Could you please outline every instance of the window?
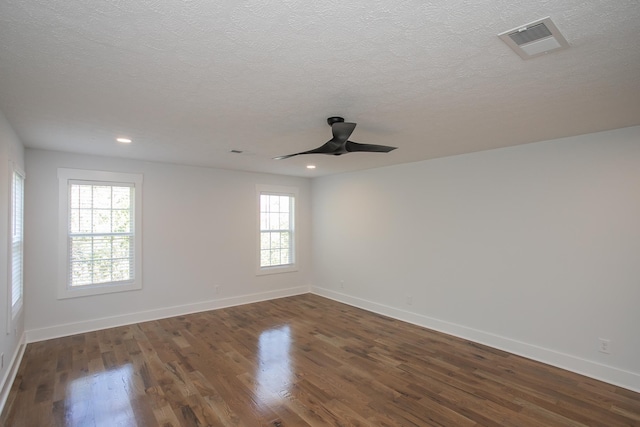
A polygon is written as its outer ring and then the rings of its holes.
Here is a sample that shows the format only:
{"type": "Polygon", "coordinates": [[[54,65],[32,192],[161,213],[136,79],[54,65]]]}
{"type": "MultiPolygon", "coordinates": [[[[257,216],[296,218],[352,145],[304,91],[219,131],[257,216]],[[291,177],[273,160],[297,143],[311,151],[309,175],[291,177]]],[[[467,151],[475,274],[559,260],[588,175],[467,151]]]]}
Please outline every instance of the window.
{"type": "Polygon", "coordinates": [[[140,231],[142,175],[67,169],[59,169],[60,201],[61,274],[58,298],[65,298],[130,290],[141,289],[141,235],[140,231]]]}
{"type": "Polygon", "coordinates": [[[24,227],[23,223],[24,201],[24,174],[17,170],[14,165],[11,182],[11,209],[10,213],[11,217],[10,222],[11,229],[10,234],[10,257],[11,261],[10,266],[10,274],[11,282],[10,291],[11,315],[13,319],[19,312],[22,306],[23,296],[23,255],[24,227]]]}
{"type": "Polygon", "coordinates": [[[296,240],[295,231],[295,204],[297,193],[297,188],[283,187],[258,186],[259,223],[258,274],[265,274],[295,271],[295,244],[296,240]]]}

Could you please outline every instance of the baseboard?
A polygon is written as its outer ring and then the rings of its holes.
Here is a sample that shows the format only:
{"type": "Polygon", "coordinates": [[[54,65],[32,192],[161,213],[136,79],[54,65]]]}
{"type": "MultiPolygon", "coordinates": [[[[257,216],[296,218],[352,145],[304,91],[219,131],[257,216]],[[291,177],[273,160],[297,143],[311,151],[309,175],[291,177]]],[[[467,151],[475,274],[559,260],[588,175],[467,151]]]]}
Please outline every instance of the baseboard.
{"type": "Polygon", "coordinates": [[[319,287],[311,287],[311,293],[396,319],[482,344],[583,375],[640,393],[640,374],[627,371],[549,349],[529,344],[501,336],[414,313],[319,287]]]}
{"type": "Polygon", "coordinates": [[[77,322],[58,325],[26,331],[26,342],[30,343],[82,333],[148,321],[229,307],[280,298],[308,293],[309,286],[298,287],[213,300],[146,311],[133,313],[117,316],[95,319],[82,322],[77,322]]]}
{"type": "Polygon", "coordinates": [[[20,339],[17,347],[8,366],[5,374],[0,385],[0,414],[1,414],[7,401],[10,391],[16,376],[26,348],[26,335],[23,333],[20,339]]]}

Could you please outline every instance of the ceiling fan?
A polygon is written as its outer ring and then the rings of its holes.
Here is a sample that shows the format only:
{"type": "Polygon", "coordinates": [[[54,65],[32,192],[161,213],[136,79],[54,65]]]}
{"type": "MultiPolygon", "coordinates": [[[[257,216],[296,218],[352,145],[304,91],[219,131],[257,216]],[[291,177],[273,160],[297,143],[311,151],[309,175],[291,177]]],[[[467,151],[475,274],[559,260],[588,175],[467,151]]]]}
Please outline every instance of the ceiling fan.
{"type": "Polygon", "coordinates": [[[387,153],[397,148],[397,147],[369,144],[363,144],[350,141],[348,139],[356,127],[356,123],[344,122],[344,118],[340,117],[330,117],[326,120],[332,129],[333,138],[318,148],[302,152],[276,157],[273,159],[278,160],[286,159],[294,156],[306,154],[324,154],[337,156],[351,152],[380,152],[387,153]]]}

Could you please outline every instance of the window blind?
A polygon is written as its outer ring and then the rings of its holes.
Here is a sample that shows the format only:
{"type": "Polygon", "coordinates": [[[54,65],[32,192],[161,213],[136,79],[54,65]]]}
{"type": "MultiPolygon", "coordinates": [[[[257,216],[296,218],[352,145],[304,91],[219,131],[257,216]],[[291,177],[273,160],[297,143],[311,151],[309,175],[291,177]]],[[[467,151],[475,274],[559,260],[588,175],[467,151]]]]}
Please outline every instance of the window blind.
{"type": "Polygon", "coordinates": [[[14,171],[12,183],[12,226],[11,267],[12,279],[11,290],[11,300],[12,308],[16,308],[22,300],[23,292],[23,247],[24,227],[23,222],[24,200],[24,177],[19,173],[14,171]]]}

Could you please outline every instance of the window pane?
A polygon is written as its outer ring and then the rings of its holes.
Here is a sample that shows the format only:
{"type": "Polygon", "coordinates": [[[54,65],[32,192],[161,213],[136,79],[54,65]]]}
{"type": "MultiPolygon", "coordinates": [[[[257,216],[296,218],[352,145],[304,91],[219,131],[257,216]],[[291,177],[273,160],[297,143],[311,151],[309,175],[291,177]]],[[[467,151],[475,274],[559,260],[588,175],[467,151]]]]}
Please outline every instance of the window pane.
{"type": "Polygon", "coordinates": [[[96,260],[107,259],[111,257],[111,238],[106,236],[97,236],[93,238],[93,259],[96,260]]]}
{"type": "Polygon", "coordinates": [[[280,250],[281,256],[280,263],[283,264],[289,264],[290,262],[289,256],[290,252],[287,250],[282,250],[281,252],[280,250]]]}
{"type": "Polygon", "coordinates": [[[113,200],[113,209],[130,209],[131,203],[131,197],[132,187],[113,187],[112,194],[113,200]]]}
{"type": "Polygon", "coordinates": [[[270,248],[272,249],[276,249],[280,248],[280,233],[270,233],[270,248]]]}
{"type": "Polygon", "coordinates": [[[130,271],[131,273],[131,264],[130,260],[126,259],[121,259],[119,260],[114,260],[112,266],[113,268],[112,281],[123,281],[131,279],[130,271]]]}
{"type": "Polygon", "coordinates": [[[260,195],[260,212],[268,212],[269,200],[269,196],[267,195],[260,195]]]}
{"type": "Polygon", "coordinates": [[[270,256],[269,263],[270,266],[280,265],[280,250],[273,250],[273,248],[270,252],[270,256]]]}
{"type": "Polygon", "coordinates": [[[93,212],[93,222],[92,233],[111,233],[111,211],[104,209],[94,209],[93,212]]]}
{"type": "Polygon", "coordinates": [[[280,196],[280,212],[289,212],[290,199],[292,199],[288,196],[280,196]]]}
{"type": "Polygon", "coordinates": [[[290,247],[289,242],[289,237],[290,233],[288,232],[284,232],[282,233],[281,234],[281,238],[280,243],[282,248],[288,248],[290,247]]]}
{"type": "Polygon", "coordinates": [[[271,213],[267,216],[269,216],[269,229],[274,230],[278,230],[279,228],[279,214],[277,213],[271,213]]]}
{"type": "Polygon", "coordinates": [[[80,207],[80,189],[78,185],[72,185],[70,189],[70,206],[72,209],[76,209],[80,207]]]}
{"type": "Polygon", "coordinates": [[[112,228],[113,226],[112,232],[117,233],[125,232],[127,233],[131,231],[130,210],[113,210],[112,213],[112,228]]]}
{"type": "Polygon", "coordinates": [[[80,231],[80,213],[79,209],[71,209],[70,212],[70,216],[69,231],[72,233],[79,233],[80,231]]]}
{"type": "Polygon", "coordinates": [[[270,247],[270,233],[268,232],[262,232],[261,235],[261,246],[260,244],[261,249],[269,249],[270,247]]]}
{"type": "Polygon", "coordinates": [[[114,259],[123,258],[130,258],[131,254],[131,247],[130,249],[131,241],[131,236],[117,236],[119,237],[114,237],[113,241],[112,250],[112,255],[114,259]]]}
{"type": "Polygon", "coordinates": [[[111,186],[93,186],[93,208],[96,209],[107,208],[111,208],[111,186]]]}
{"type": "Polygon", "coordinates": [[[106,283],[111,281],[111,269],[112,261],[108,259],[104,259],[102,260],[98,260],[94,262],[93,269],[93,283],[96,284],[102,283],[106,283]]]}
{"type": "Polygon", "coordinates": [[[70,241],[71,249],[70,247],[71,257],[71,261],[89,261],[93,259],[92,238],[90,237],[80,237],[78,238],[72,238],[70,241]]]}
{"type": "Polygon", "coordinates": [[[92,233],[92,209],[79,209],[79,224],[77,232],[80,233],[92,233]]]}
{"type": "Polygon", "coordinates": [[[23,242],[19,241],[12,244],[12,273],[11,277],[12,283],[12,307],[15,306],[22,297],[23,289],[23,274],[22,257],[23,259],[22,250],[22,243],[23,242]]]}
{"type": "Polygon", "coordinates": [[[280,214],[279,215],[279,229],[284,230],[290,229],[289,225],[290,217],[289,213],[282,213],[280,214]]]}
{"type": "Polygon", "coordinates": [[[81,262],[71,262],[71,269],[70,286],[76,286],[87,285],[92,283],[92,262],[91,261],[81,262]]]}
{"type": "Polygon", "coordinates": [[[92,208],[92,187],[89,185],[77,185],[79,194],[79,199],[78,208],[85,208],[89,209],[92,208]]]}
{"type": "Polygon", "coordinates": [[[279,212],[280,203],[280,198],[276,196],[270,196],[269,201],[269,211],[272,212],[279,212]]]}
{"type": "Polygon", "coordinates": [[[270,260],[269,255],[270,257],[270,251],[268,250],[262,250],[261,253],[261,266],[270,266],[270,260]]]}

